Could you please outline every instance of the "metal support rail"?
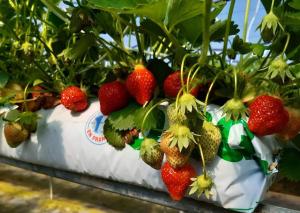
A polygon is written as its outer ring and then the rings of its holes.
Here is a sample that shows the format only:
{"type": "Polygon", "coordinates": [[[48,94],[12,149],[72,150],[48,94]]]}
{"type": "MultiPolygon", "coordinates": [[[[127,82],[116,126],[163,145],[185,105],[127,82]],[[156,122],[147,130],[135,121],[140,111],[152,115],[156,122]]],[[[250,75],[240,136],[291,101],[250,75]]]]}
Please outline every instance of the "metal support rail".
{"type": "MultiPolygon", "coordinates": [[[[74,172],[62,170],[40,165],[30,163],[6,157],[0,155],[0,163],[8,164],[9,165],[54,177],[77,183],[93,187],[127,196],[158,204],[181,210],[188,212],[196,212],[211,213],[220,212],[225,213],[231,211],[216,206],[212,204],[199,201],[189,198],[185,198],[179,202],[172,201],[167,193],[150,189],[135,185],[117,182],[103,178],[95,177],[85,174],[81,174],[74,172]]],[[[280,196],[271,192],[267,197],[266,201],[259,205],[255,212],[262,212],[271,213],[282,212],[295,213],[300,211],[291,209],[288,208],[300,209],[300,198],[295,196],[288,196],[286,201],[285,196],[280,196]]]]}

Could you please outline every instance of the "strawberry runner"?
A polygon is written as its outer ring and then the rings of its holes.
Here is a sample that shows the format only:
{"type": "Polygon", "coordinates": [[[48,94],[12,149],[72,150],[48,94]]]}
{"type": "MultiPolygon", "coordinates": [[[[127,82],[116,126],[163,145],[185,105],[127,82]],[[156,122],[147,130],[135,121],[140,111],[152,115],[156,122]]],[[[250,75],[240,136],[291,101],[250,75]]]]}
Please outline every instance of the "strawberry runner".
{"type": "MultiPolygon", "coordinates": [[[[32,135],[31,140],[24,143],[15,149],[11,149],[7,144],[3,135],[1,136],[0,149],[0,155],[32,163],[109,179],[119,182],[124,182],[160,191],[166,191],[167,189],[161,179],[160,171],[155,170],[143,162],[139,155],[139,152],[127,145],[121,152],[117,151],[103,140],[103,124],[106,117],[99,112],[99,102],[93,102],[90,107],[79,116],[77,116],[67,111],[61,105],[51,110],[43,110],[39,112],[42,117],[39,121],[38,131],[32,135]]],[[[223,125],[227,133],[222,133],[223,138],[222,143],[224,145],[218,157],[213,160],[208,166],[208,172],[212,176],[214,184],[212,188],[212,198],[207,202],[212,202],[217,205],[225,208],[243,212],[253,212],[255,208],[262,199],[271,182],[276,168],[272,172],[267,170],[274,161],[272,153],[279,148],[272,144],[275,142],[273,137],[253,137],[247,132],[247,128],[242,128],[246,122],[242,121],[234,123],[227,123],[222,120],[222,113],[217,106],[209,106],[208,111],[212,117],[212,122],[219,125],[223,125]]],[[[197,170],[197,174],[201,174],[201,168],[198,162],[192,160],[192,163],[197,170]]],[[[202,196],[200,199],[206,199],[202,196]]],[[[134,148],[138,149],[138,145],[134,148]]]]}

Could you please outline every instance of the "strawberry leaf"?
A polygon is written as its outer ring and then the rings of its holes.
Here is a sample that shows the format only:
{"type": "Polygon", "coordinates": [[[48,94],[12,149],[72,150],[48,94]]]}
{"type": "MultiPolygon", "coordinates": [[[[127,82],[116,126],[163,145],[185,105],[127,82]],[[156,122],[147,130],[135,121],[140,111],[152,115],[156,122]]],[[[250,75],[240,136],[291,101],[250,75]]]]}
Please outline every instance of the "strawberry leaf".
{"type": "Polygon", "coordinates": [[[135,126],[136,128],[135,119],[135,115],[138,110],[140,107],[140,106],[134,103],[130,103],[126,108],[124,108],[121,110],[114,112],[109,115],[108,119],[111,124],[112,127],[118,130],[126,130],[133,129],[135,126]]]}
{"type": "Polygon", "coordinates": [[[0,88],[4,88],[7,83],[9,79],[9,78],[8,74],[4,72],[0,72],[0,88]]]}
{"type": "Polygon", "coordinates": [[[283,150],[279,164],[279,170],[281,173],[281,175],[292,181],[300,181],[300,164],[296,163],[300,161],[300,152],[295,149],[289,148],[283,150]]]}
{"type": "Polygon", "coordinates": [[[115,149],[120,150],[126,147],[124,146],[126,145],[122,137],[122,133],[119,131],[113,128],[111,124],[108,119],[106,119],[103,128],[103,133],[108,143],[115,148],[115,149]]]}
{"type": "MultiPolygon", "coordinates": [[[[163,128],[165,119],[164,113],[160,110],[158,108],[154,108],[148,115],[146,119],[143,127],[143,131],[145,131],[153,129],[159,129],[163,128]]],[[[145,108],[141,108],[135,113],[135,117],[134,119],[136,127],[140,129],[142,128],[142,124],[145,116],[146,114],[153,105],[155,103],[151,102],[145,108]]]]}

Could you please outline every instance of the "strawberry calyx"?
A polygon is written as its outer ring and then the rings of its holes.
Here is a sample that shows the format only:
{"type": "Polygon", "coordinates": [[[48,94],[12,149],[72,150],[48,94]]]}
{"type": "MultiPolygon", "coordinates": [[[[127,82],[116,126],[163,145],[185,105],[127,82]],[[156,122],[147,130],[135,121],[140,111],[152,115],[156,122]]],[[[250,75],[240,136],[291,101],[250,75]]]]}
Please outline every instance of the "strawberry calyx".
{"type": "Polygon", "coordinates": [[[278,25],[280,26],[280,23],[278,17],[274,14],[272,10],[263,18],[261,25],[261,31],[265,30],[265,28],[271,30],[273,34],[275,34],[277,29],[278,25]]]}
{"type": "Polygon", "coordinates": [[[248,111],[242,100],[237,98],[233,98],[229,100],[220,108],[222,109],[224,114],[225,114],[227,120],[231,119],[236,120],[240,119],[241,118],[245,118],[248,112],[248,111]]]}
{"type": "Polygon", "coordinates": [[[195,144],[195,140],[193,135],[189,128],[187,126],[179,124],[174,124],[170,126],[168,130],[166,130],[166,133],[168,133],[169,141],[169,147],[171,148],[176,146],[178,147],[180,152],[184,149],[182,148],[187,148],[189,147],[191,142],[194,142],[195,144]]]}
{"type": "Polygon", "coordinates": [[[191,185],[190,186],[192,187],[189,193],[189,195],[195,194],[199,197],[204,193],[207,199],[209,199],[212,194],[211,189],[213,185],[213,181],[211,177],[207,174],[203,174],[195,178],[191,178],[192,182],[193,181],[191,185]]]}
{"type": "Polygon", "coordinates": [[[267,78],[272,79],[277,78],[275,77],[280,76],[281,79],[284,84],[284,82],[286,77],[288,77],[290,79],[294,79],[294,78],[289,69],[289,66],[286,61],[283,57],[283,55],[280,55],[279,57],[272,61],[268,69],[268,71],[266,75],[267,78]]]}
{"type": "Polygon", "coordinates": [[[183,95],[178,98],[178,103],[177,107],[178,107],[182,114],[186,114],[186,112],[192,112],[194,108],[194,110],[198,111],[198,105],[203,105],[203,103],[196,99],[196,97],[189,93],[184,92],[183,95]]]}

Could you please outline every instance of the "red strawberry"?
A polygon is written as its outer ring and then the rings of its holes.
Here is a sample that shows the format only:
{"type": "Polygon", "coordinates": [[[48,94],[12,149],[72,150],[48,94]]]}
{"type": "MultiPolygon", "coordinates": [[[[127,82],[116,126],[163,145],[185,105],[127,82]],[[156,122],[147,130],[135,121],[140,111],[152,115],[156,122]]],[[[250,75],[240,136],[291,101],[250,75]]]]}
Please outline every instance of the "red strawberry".
{"type": "Polygon", "coordinates": [[[86,93],[79,88],[75,86],[69,86],[61,92],[61,103],[68,109],[72,111],[79,112],[84,111],[88,106],[88,102],[86,93]]]}
{"type": "Polygon", "coordinates": [[[129,92],[135,99],[139,104],[144,105],[145,103],[150,101],[153,95],[156,85],[156,80],[153,74],[142,65],[136,65],[133,72],[127,77],[126,82],[126,86],[129,92]]]}
{"type": "Polygon", "coordinates": [[[112,82],[106,83],[102,85],[99,89],[98,93],[98,97],[100,102],[100,109],[103,114],[106,115],[110,114],[112,112],[119,110],[128,105],[129,99],[130,97],[125,85],[122,83],[118,81],[114,81],[112,82]]]}
{"type": "Polygon", "coordinates": [[[254,101],[250,104],[249,108],[250,110],[250,114],[248,122],[249,129],[255,134],[259,136],[263,136],[272,134],[276,133],[280,131],[285,127],[289,120],[289,114],[285,109],[282,100],[278,98],[272,96],[266,95],[262,95],[257,97],[256,97],[254,101]]]}
{"type": "MultiPolygon", "coordinates": [[[[180,75],[180,71],[176,71],[168,76],[164,81],[163,90],[164,90],[165,96],[170,97],[176,97],[181,88],[181,82],[180,75]]],[[[200,85],[193,87],[190,93],[196,97],[201,87],[201,85],[200,85]]],[[[186,81],[188,80],[184,79],[184,83],[188,82],[186,81]]]]}
{"type": "Polygon", "coordinates": [[[196,172],[194,168],[189,164],[187,164],[181,168],[175,169],[167,162],[162,166],[161,173],[161,175],[162,179],[165,184],[172,199],[177,201],[181,200],[184,196],[187,189],[191,183],[191,178],[195,177],[196,176],[196,172]]]}

